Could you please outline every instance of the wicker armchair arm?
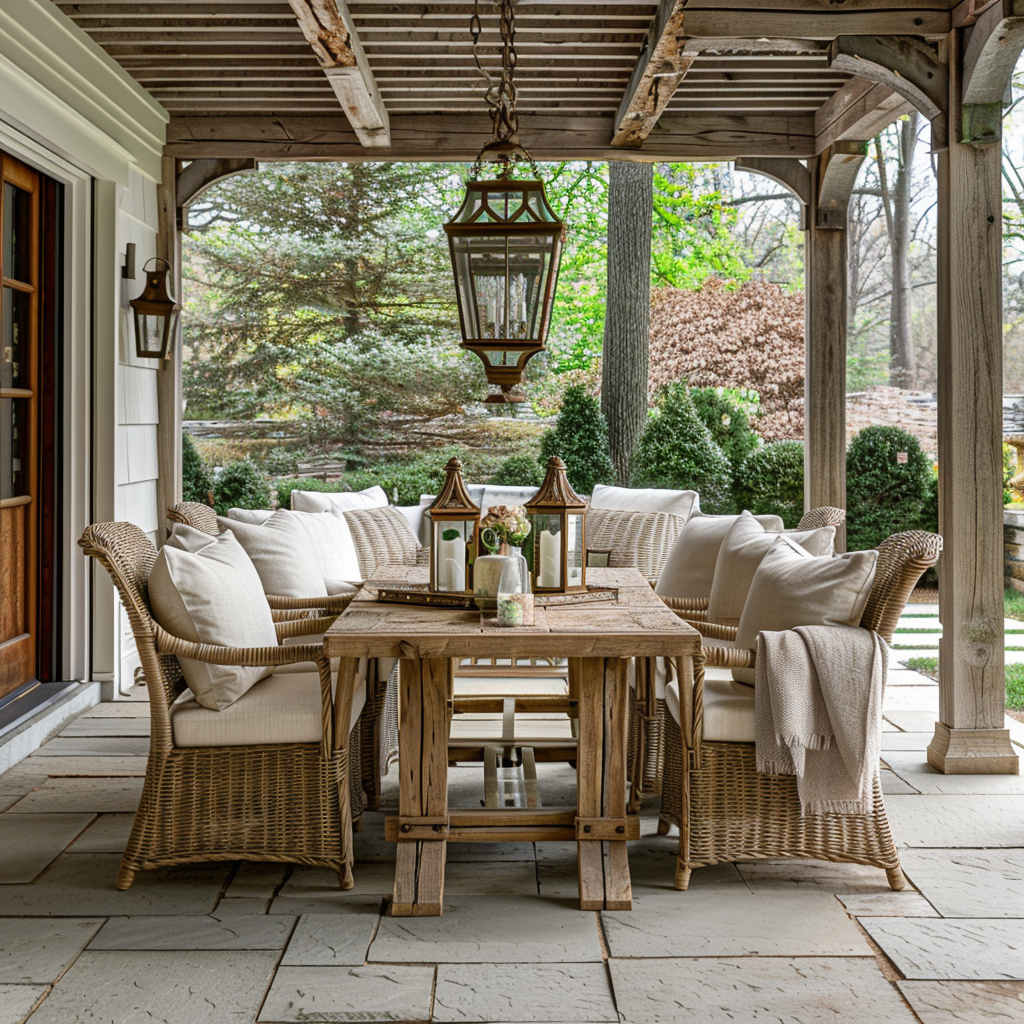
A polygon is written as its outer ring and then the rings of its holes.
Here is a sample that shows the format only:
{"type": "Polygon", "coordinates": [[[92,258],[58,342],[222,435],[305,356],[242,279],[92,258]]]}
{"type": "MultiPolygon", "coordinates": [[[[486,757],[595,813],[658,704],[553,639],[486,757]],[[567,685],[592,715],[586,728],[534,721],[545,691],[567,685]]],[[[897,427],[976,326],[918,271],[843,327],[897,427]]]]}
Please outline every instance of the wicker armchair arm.
{"type": "Polygon", "coordinates": [[[272,610],[301,610],[312,609],[339,614],[349,605],[357,593],[317,597],[298,598],[275,595],[267,595],[267,601],[272,610]]]}
{"type": "Polygon", "coordinates": [[[275,627],[279,641],[301,636],[321,635],[337,620],[337,615],[327,615],[325,616],[309,616],[299,619],[288,621],[279,621],[275,623],[275,627]]]}
{"type": "Polygon", "coordinates": [[[693,625],[700,631],[704,624],[708,622],[708,612],[700,610],[675,610],[676,614],[687,623],[693,625]]]}
{"type": "Polygon", "coordinates": [[[706,665],[710,667],[725,668],[753,668],[755,664],[755,652],[745,648],[732,648],[704,646],[702,649],[706,665]]]}
{"type": "Polygon", "coordinates": [[[659,595],[664,603],[671,609],[677,612],[695,612],[704,611],[708,608],[709,602],[709,598],[677,598],[659,595]]]}
{"type": "Polygon", "coordinates": [[[705,638],[733,642],[737,639],[738,627],[714,622],[694,620],[693,624],[705,638]]]}
{"type": "Polygon", "coordinates": [[[421,547],[417,549],[415,559],[415,565],[420,566],[429,566],[431,557],[431,547],[421,547]]]}
{"type": "Polygon", "coordinates": [[[211,664],[242,667],[276,666],[306,662],[328,661],[322,645],[303,645],[248,648],[233,648],[192,642],[174,636],[155,623],[155,640],[158,653],[180,657],[211,664]]]}

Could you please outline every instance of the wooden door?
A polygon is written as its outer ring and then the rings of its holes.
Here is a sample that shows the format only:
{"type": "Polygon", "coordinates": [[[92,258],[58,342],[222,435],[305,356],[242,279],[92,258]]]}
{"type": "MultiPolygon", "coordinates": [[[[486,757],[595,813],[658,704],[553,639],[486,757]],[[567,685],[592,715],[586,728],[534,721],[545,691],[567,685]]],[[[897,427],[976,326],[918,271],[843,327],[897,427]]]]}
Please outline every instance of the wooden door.
{"type": "Polygon", "coordinates": [[[40,279],[39,175],[21,163],[0,152],[0,180],[3,189],[0,204],[0,414],[0,697],[37,677],[37,618],[39,486],[38,466],[40,379],[39,306],[40,279]]]}

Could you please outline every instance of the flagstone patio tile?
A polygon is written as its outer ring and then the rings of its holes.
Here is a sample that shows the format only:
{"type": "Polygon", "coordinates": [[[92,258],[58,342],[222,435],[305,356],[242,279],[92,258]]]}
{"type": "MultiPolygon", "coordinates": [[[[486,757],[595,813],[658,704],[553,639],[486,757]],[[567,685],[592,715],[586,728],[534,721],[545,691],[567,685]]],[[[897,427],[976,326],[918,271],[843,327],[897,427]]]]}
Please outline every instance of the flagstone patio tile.
{"type": "MultiPolygon", "coordinates": [[[[246,897],[254,897],[268,900],[273,897],[285,881],[290,872],[290,865],[271,862],[241,862],[224,895],[231,898],[246,897]]],[[[337,875],[333,874],[336,881],[337,875]]]]}
{"type": "MultiPolygon", "coordinates": [[[[320,899],[333,900],[337,898],[347,902],[373,895],[378,900],[393,893],[395,869],[394,863],[384,862],[356,863],[353,869],[354,887],[348,890],[340,890],[337,873],[329,869],[295,866],[289,877],[274,900],[274,907],[281,901],[298,899],[312,901],[320,899]]],[[[318,912],[314,908],[309,912],[318,912]]]]}
{"type": "MultiPolygon", "coordinates": [[[[918,794],[919,790],[914,787],[914,785],[892,771],[883,768],[880,773],[880,780],[882,791],[884,795],[898,794],[911,795],[918,794]]],[[[887,758],[882,758],[887,761],[887,758]]]]}
{"type": "Polygon", "coordinates": [[[441,1022],[483,1022],[498,1021],[531,1022],[617,1022],[618,1018],[606,970],[603,964],[484,964],[439,966],[435,991],[433,1020],[441,1022]]]}
{"type": "Polygon", "coordinates": [[[367,898],[348,904],[345,915],[323,914],[307,914],[300,916],[281,963],[288,966],[361,966],[366,962],[368,949],[382,909],[382,902],[376,899],[367,898]]]}
{"type": "Polygon", "coordinates": [[[904,870],[918,888],[945,918],[1024,918],[1024,849],[978,850],[936,850],[913,849],[902,852],[901,859],[904,870]]]}
{"type": "Polygon", "coordinates": [[[122,853],[127,843],[134,819],[134,813],[109,813],[99,815],[89,827],[69,848],[68,852],[76,854],[99,853],[122,853]]]}
{"type": "Polygon", "coordinates": [[[883,718],[901,730],[907,732],[927,732],[934,735],[934,727],[938,717],[936,712],[919,710],[914,711],[891,709],[886,706],[883,710],[883,718]]]}
{"type": "Polygon", "coordinates": [[[148,718],[150,713],[147,701],[125,700],[105,701],[95,705],[84,712],[79,718],[131,718],[135,717],[148,718]]]}
{"type": "Polygon", "coordinates": [[[71,722],[59,734],[64,737],[148,737],[150,733],[150,720],[148,715],[144,717],[80,717],[71,722]]]}
{"type": "Polygon", "coordinates": [[[223,898],[217,903],[215,911],[216,916],[221,917],[232,915],[260,915],[268,913],[268,906],[270,901],[253,897],[240,897],[236,898],[223,898]]]}
{"type": "Polygon", "coordinates": [[[871,956],[870,947],[838,901],[829,892],[797,889],[767,889],[755,893],[738,886],[726,886],[712,890],[690,890],[667,896],[641,896],[634,899],[631,913],[602,912],[605,937],[612,957],[621,958],[711,956],[871,956]]]}
{"type": "Polygon", "coordinates": [[[939,689],[937,684],[898,686],[886,690],[884,701],[884,715],[901,711],[927,711],[931,713],[937,718],[938,714],[939,689]]]}
{"type": "Polygon", "coordinates": [[[593,913],[581,912],[572,901],[558,901],[535,897],[485,896],[451,898],[445,897],[443,915],[439,917],[383,917],[369,952],[370,962],[456,963],[577,962],[597,962],[602,959],[596,918],[593,913]]]}
{"type": "Polygon", "coordinates": [[[933,730],[923,732],[884,732],[882,738],[882,744],[881,748],[883,756],[888,752],[913,750],[918,751],[925,751],[930,743],[934,735],[933,730]]]}
{"type": "Polygon", "coordinates": [[[1024,818],[1024,796],[947,795],[893,796],[886,799],[886,808],[893,837],[898,847],[969,848],[1020,847],[1024,818]]]}
{"type": "MultiPolygon", "coordinates": [[[[779,889],[790,889],[797,886],[837,894],[866,893],[887,894],[892,892],[883,869],[865,865],[796,859],[741,862],[735,866],[751,891],[758,892],[779,889]]],[[[691,879],[706,869],[694,869],[691,879]]]]}
{"type": "Polygon", "coordinates": [[[22,814],[11,811],[0,816],[0,883],[29,883],[57,857],[93,819],[94,815],[88,813],[70,814],[22,814]]]}
{"type": "Polygon", "coordinates": [[[203,914],[211,912],[230,868],[230,864],[200,865],[140,871],[128,891],[119,891],[115,887],[121,856],[114,854],[76,854],[64,853],[33,884],[0,885],[0,915],[106,915],[203,914]]]}
{"type": "Polygon", "coordinates": [[[102,919],[70,918],[59,920],[24,918],[1,918],[0,923],[0,982],[5,984],[52,983],[87,944],[103,923],[102,919]]]}
{"type": "Polygon", "coordinates": [[[149,745],[149,737],[110,737],[71,737],[59,735],[41,746],[35,753],[36,757],[98,757],[109,758],[123,756],[145,757],[148,753],[149,745]]]}
{"type": "Polygon", "coordinates": [[[254,1020],[272,974],[278,953],[271,951],[213,951],[182,953],[170,957],[164,952],[138,951],[87,951],[83,953],[31,1018],[31,1024],[71,1024],[75,1022],[116,1022],[120,1024],[139,1024],[143,1021],[157,1021],[161,1024],[240,1024],[254,1020]]]}
{"type": "Polygon", "coordinates": [[[915,752],[893,753],[884,759],[898,775],[920,792],[928,794],[956,794],[1005,795],[1024,794],[1024,775],[986,775],[978,774],[948,775],[938,772],[928,764],[925,752],[915,752]]]}
{"type": "Polygon", "coordinates": [[[899,892],[837,894],[837,898],[852,916],[939,917],[939,913],[922,894],[907,890],[899,892]]]}
{"type": "Polygon", "coordinates": [[[883,977],[873,959],[820,958],[748,958],[609,960],[617,1006],[622,1020],[628,1024],[795,1024],[827,1021],[832,1024],[916,1024],[913,1014],[903,1003],[894,987],[883,977]]]}
{"type": "Polygon", "coordinates": [[[258,1020],[267,1024],[314,1021],[392,1021],[415,1022],[430,1020],[434,967],[363,966],[340,969],[333,967],[280,967],[258,1020]]]}
{"type": "Polygon", "coordinates": [[[47,991],[48,985],[16,985],[0,984],[0,1024],[21,1024],[39,998],[47,991]]]}
{"type": "Polygon", "coordinates": [[[899,981],[898,985],[905,997],[924,1024],[1017,1024],[1024,1019],[1024,982],[955,982],[899,981]]]}
{"type": "Polygon", "coordinates": [[[143,778],[51,778],[21,799],[14,808],[18,813],[97,812],[134,812],[138,805],[142,790],[143,778]]]}
{"type": "Polygon", "coordinates": [[[286,945],[295,922],[295,918],[246,915],[222,918],[218,915],[162,915],[164,916],[111,917],[90,943],[89,948],[95,950],[280,950],[286,945]]]}
{"type": "Polygon", "coordinates": [[[147,761],[146,756],[62,756],[58,757],[33,755],[23,762],[47,777],[68,777],[83,776],[104,777],[145,776],[147,761]]]}
{"type": "Polygon", "coordinates": [[[1024,920],[876,918],[862,917],[860,923],[908,980],[1024,980],[1024,920]]]}

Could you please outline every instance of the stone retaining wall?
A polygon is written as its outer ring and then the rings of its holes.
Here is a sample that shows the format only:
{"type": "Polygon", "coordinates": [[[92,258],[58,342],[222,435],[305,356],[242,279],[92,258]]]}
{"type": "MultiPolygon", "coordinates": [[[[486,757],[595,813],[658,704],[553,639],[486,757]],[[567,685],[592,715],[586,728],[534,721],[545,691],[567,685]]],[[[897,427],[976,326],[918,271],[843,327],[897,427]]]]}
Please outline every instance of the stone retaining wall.
{"type": "Polygon", "coordinates": [[[1024,594],[1024,511],[1016,511],[1004,510],[1004,573],[1006,584],[1024,594]]]}

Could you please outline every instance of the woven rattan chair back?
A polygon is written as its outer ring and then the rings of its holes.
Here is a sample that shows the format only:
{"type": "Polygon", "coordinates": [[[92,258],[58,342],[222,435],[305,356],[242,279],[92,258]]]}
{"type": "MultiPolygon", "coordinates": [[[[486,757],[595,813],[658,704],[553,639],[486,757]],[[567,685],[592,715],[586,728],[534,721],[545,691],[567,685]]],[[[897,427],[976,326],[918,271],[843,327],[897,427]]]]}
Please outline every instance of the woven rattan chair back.
{"type": "Polygon", "coordinates": [[[891,536],[879,544],[875,578],[860,624],[864,628],[878,632],[890,644],[900,617],[913,590],[923,573],[936,564],[942,549],[942,537],[923,531],[908,531],[891,536]]]}
{"type": "Polygon", "coordinates": [[[173,505],[167,509],[166,517],[170,523],[179,523],[193,527],[213,536],[218,536],[221,531],[217,519],[217,515],[214,509],[207,505],[196,502],[181,502],[173,505]]]}
{"type": "Polygon", "coordinates": [[[844,524],[846,519],[846,512],[842,509],[830,506],[822,506],[808,510],[803,514],[797,526],[798,530],[806,530],[815,529],[831,525],[838,527],[844,524]]]}

